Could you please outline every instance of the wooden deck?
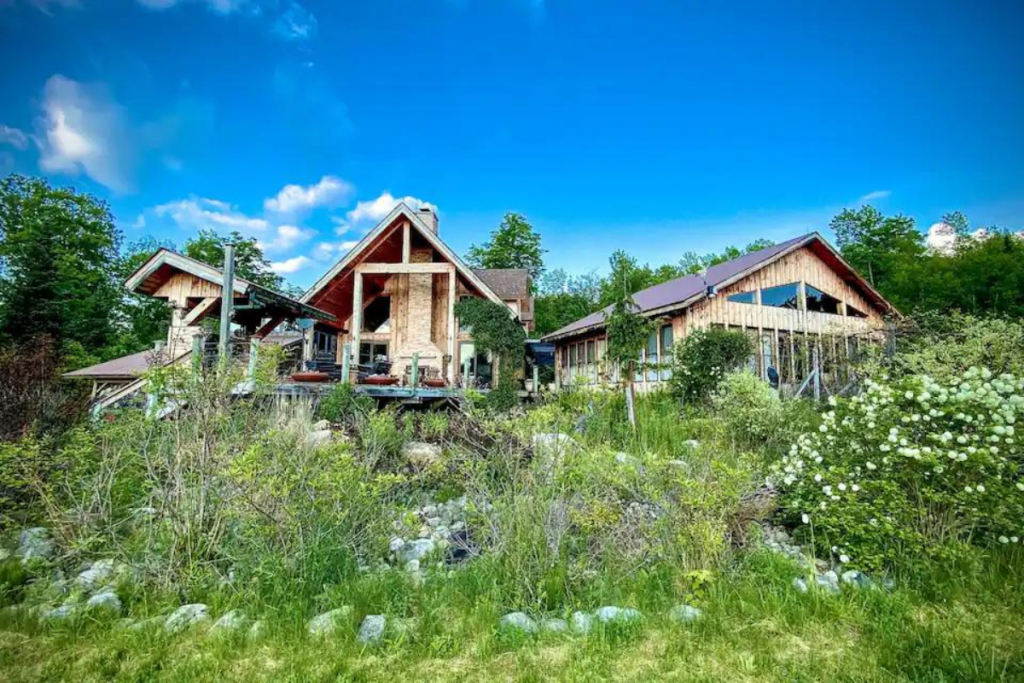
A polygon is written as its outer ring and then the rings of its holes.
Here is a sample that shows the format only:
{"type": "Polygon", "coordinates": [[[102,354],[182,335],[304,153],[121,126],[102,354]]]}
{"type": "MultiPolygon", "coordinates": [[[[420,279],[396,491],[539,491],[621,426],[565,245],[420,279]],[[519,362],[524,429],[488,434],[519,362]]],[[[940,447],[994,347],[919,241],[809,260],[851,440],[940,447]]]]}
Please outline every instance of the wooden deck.
{"type": "MultiPolygon", "coordinates": [[[[381,403],[397,401],[406,404],[429,404],[447,400],[460,404],[465,398],[465,389],[419,387],[385,386],[362,384],[355,384],[354,391],[357,395],[370,397],[381,403]]],[[[298,398],[316,398],[333,390],[338,382],[281,382],[277,384],[276,393],[282,396],[298,398]]]]}

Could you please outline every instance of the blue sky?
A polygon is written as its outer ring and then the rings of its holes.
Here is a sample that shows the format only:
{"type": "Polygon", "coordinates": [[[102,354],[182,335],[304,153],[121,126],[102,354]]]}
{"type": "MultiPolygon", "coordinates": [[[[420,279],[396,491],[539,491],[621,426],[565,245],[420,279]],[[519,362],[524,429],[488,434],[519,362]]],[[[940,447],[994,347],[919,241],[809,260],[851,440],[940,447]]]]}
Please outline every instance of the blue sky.
{"type": "Polygon", "coordinates": [[[684,250],[707,251],[764,237],[778,240],[825,227],[837,211],[869,200],[886,212],[911,214],[925,230],[945,212],[960,208],[977,224],[1024,230],[1024,3],[894,2],[716,3],[574,0],[0,0],[0,170],[45,175],[108,199],[128,240],[148,235],[181,243],[200,227],[237,228],[262,240],[275,264],[294,284],[309,285],[399,197],[439,207],[442,236],[459,252],[487,237],[505,211],[523,211],[543,235],[549,265],[578,273],[605,269],[609,252],[620,247],[653,264],[674,261],[684,250]]]}

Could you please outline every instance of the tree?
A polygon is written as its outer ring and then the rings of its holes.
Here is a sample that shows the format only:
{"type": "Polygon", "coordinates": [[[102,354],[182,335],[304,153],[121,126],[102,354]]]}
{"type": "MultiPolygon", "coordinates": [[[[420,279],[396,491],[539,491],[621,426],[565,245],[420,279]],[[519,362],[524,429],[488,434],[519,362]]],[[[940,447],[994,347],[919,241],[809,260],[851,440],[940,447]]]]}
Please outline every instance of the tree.
{"type": "Polygon", "coordinates": [[[572,322],[593,312],[598,307],[601,279],[593,272],[580,276],[569,276],[563,268],[543,273],[538,284],[538,291],[535,301],[535,333],[539,336],[551,333],[572,322]]]}
{"type": "Polygon", "coordinates": [[[114,341],[115,332],[114,317],[121,298],[120,283],[117,279],[117,258],[121,237],[106,203],[92,196],[67,188],[53,188],[45,180],[12,175],[0,181],[0,337],[11,342],[23,342],[43,334],[52,338],[60,355],[75,354],[86,360],[103,355],[103,349],[114,341]]]}
{"type": "Polygon", "coordinates": [[[637,362],[651,334],[657,329],[658,322],[643,316],[632,296],[634,282],[636,275],[636,262],[620,250],[615,252],[610,260],[611,272],[607,281],[607,293],[616,292],[618,297],[612,304],[612,310],[605,313],[607,341],[607,358],[618,365],[626,393],[627,411],[631,425],[635,428],[634,380],[637,362]]]}
{"type": "Polygon", "coordinates": [[[516,379],[521,374],[525,360],[525,333],[517,318],[511,314],[507,306],[482,298],[470,297],[458,302],[455,307],[455,313],[459,321],[472,329],[472,337],[478,353],[492,353],[495,359],[498,384],[488,396],[489,405],[499,410],[507,410],[517,402],[516,379]]]}
{"type": "Polygon", "coordinates": [[[208,264],[219,269],[223,268],[224,260],[224,246],[229,241],[235,244],[235,272],[240,277],[272,290],[279,291],[285,286],[283,278],[272,271],[270,263],[265,257],[255,238],[246,238],[236,231],[225,237],[211,230],[201,230],[196,237],[187,241],[185,245],[185,255],[208,264]]]}
{"type": "Polygon", "coordinates": [[[845,209],[831,221],[830,226],[836,235],[838,245],[844,258],[882,292],[893,291],[895,282],[901,269],[911,262],[922,257],[925,252],[923,235],[918,231],[912,218],[904,216],[885,217],[876,208],[865,206],[857,210],[845,209]]]}
{"type": "Polygon", "coordinates": [[[481,246],[474,245],[470,247],[466,260],[472,267],[488,269],[519,268],[528,270],[532,279],[538,278],[544,270],[543,255],[545,251],[541,246],[541,237],[523,215],[509,212],[505,214],[504,219],[496,230],[491,233],[490,240],[481,246]]]}
{"type": "MultiPolygon", "coordinates": [[[[154,341],[165,339],[171,318],[171,311],[166,301],[145,295],[124,291],[119,311],[118,322],[121,332],[114,355],[123,355],[140,351],[150,347],[154,341]]],[[[117,263],[117,276],[119,281],[123,282],[161,248],[174,248],[171,243],[158,241],[150,236],[127,244],[117,263]]]]}

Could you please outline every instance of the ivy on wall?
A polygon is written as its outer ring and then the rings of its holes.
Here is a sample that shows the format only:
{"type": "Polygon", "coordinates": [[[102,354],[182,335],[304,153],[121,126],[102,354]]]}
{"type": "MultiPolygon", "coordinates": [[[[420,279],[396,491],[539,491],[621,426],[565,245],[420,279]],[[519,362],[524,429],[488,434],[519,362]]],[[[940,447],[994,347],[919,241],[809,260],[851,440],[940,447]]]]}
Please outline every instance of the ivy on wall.
{"type": "Polygon", "coordinates": [[[525,347],[526,335],[520,323],[507,306],[479,298],[466,298],[456,304],[455,313],[461,324],[471,327],[473,340],[478,352],[490,353],[494,356],[498,380],[498,384],[489,395],[489,403],[498,410],[508,409],[517,402],[516,382],[525,362],[525,347]]]}

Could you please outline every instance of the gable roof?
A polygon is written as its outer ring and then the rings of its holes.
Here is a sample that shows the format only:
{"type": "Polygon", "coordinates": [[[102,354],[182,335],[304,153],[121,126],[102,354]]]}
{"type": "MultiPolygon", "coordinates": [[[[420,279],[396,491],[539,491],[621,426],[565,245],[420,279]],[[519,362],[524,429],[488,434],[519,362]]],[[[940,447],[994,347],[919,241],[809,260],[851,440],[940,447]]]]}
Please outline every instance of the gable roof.
{"type": "Polygon", "coordinates": [[[503,304],[502,299],[471,269],[424,223],[421,218],[404,203],[400,203],[366,235],[301,297],[301,302],[309,302],[333,281],[337,276],[354,263],[358,256],[401,217],[406,218],[428,243],[456,267],[457,272],[475,286],[483,295],[496,303],[503,304]]]}
{"type": "MultiPolygon", "coordinates": [[[[863,292],[874,305],[888,311],[897,312],[895,308],[887,301],[829,245],[819,233],[813,232],[758,251],[742,255],[738,258],[709,267],[705,279],[698,275],[689,275],[662,283],[635,293],[632,297],[642,313],[652,316],[686,308],[706,295],[706,285],[721,289],[742,278],[803,247],[809,247],[842,277],[863,292]]],[[[560,339],[604,326],[605,316],[613,307],[608,306],[543,337],[545,341],[560,339]]]]}
{"type": "MultiPolygon", "coordinates": [[[[166,248],[161,248],[127,279],[124,286],[132,292],[151,295],[163,285],[171,275],[177,272],[184,272],[219,286],[223,285],[223,270],[166,248]]],[[[236,276],[233,282],[233,288],[235,296],[248,296],[264,304],[292,310],[297,313],[313,318],[330,321],[336,320],[335,316],[296,299],[236,276]]]]}
{"type": "Polygon", "coordinates": [[[512,299],[524,299],[530,297],[529,270],[513,268],[511,269],[473,269],[474,273],[482,280],[501,298],[505,300],[512,299]]]}

